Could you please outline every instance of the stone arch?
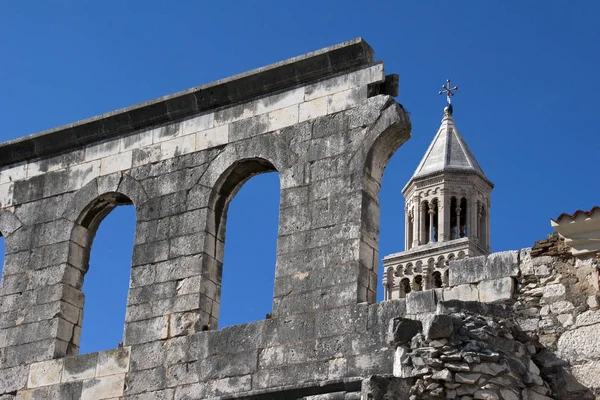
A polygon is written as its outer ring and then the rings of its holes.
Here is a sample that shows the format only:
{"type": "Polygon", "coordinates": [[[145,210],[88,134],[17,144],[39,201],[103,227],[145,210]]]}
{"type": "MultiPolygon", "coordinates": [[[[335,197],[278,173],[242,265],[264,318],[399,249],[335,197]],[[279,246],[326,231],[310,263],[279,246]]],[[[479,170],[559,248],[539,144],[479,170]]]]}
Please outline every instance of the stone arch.
{"type": "Polygon", "coordinates": [[[84,218],[84,215],[92,215],[88,213],[90,207],[99,206],[99,203],[94,203],[99,199],[105,195],[109,198],[116,195],[127,199],[128,204],[132,204],[138,207],[142,204],[148,201],[148,196],[140,182],[136,180],[129,175],[118,172],[113,174],[98,178],[93,179],[76,192],[67,204],[63,213],[62,217],[77,224],[79,219],[84,218]]]}
{"type": "Polygon", "coordinates": [[[402,276],[404,272],[404,268],[402,264],[398,264],[396,268],[394,274],[397,278],[398,277],[402,276]]]}
{"type": "Polygon", "coordinates": [[[433,287],[436,288],[442,288],[443,286],[443,281],[441,272],[438,270],[437,270],[432,273],[432,277],[433,287]]]}
{"type": "MultiPolygon", "coordinates": [[[[76,298],[80,299],[78,306],[80,313],[80,317],[73,329],[67,346],[66,355],[74,355],[78,354],[84,302],[83,287],[84,274],[88,271],[92,244],[98,228],[106,216],[115,208],[122,205],[135,205],[130,197],[122,193],[114,191],[107,191],[111,186],[105,186],[102,194],[98,194],[98,180],[93,180],[77,192],[74,196],[63,216],[67,220],[78,212],[79,214],[74,218],[71,231],[69,248],[67,258],[67,267],[64,271],[63,282],[68,282],[77,293],[76,298]]],[[[135,197],[139,200],[145,198],[138,193],[135,197]]]]}
{"type": "MultiPolygon", "coordinates": [[[[356,148],[348,166],[348,170],[362,174],[357,176],[357,188],[361,188],[361,208],[360,229],[369,240],[363,242],[367,245],[360,246],[358,260],[379,260],[379,245],[380,220],[379,215],[380,208],[378,199],[383,175],[386,166],[391,157],[410,136],[411,124],[408,115],[400,104],[396,103],[392,96],[382,95],[367,98],[361,108],[369,112],[369,120],[365,120],[361,126],[370,126],[361,132],[360,141],[356,142],[356,148]]],[[[368,287],[366,291],[359,290],[356,302],[365,302],[374,303],[376,299],[376,287],[368,287]]],[[[378,263],[374,262],[369,265],[364,265],[370,274],[377,274],[378,263]]],[[[414,215],[415,221],[419,218],[414,215]]]]}
{"type": "Polygon", "coordinates": [[[399,288],[400,294],[400,298],[404,298],[407,294],[411,292],[411,288],[410,281],[408,277],[404,277],[400,282],[399,288]]]}
{"type": "Polygon", "coordinates": [[[412,282],[413,284],[413,291],[422,291],[423,289],[423,284],[424,284],[422,275],[419,274],[414,277],[412,282]]]}
{"type": "Polygon", "coordinates": [[[415,273],[422,273],[423,271],[423,262],[419,260],[419,261],[416,262],[415,267],[415,273]]]}
{"type": "Polygon", "coordinates": [[[237,192],[247,180],[258,174],[278,171],[272,162],[262,158],[255,157],[235,161],[227,168],[223,172],[212,187],[208,202],[207,222],[204,234],[204,250],[202,256],[202,288],[209,288],[202,295],[200,301],[205,304],[200,307],[205,314],[200,316],[200,320],[213,327],[218,326],[221,293],[222,271],[224,256],[225,234],[228,205],[237,192]]]}

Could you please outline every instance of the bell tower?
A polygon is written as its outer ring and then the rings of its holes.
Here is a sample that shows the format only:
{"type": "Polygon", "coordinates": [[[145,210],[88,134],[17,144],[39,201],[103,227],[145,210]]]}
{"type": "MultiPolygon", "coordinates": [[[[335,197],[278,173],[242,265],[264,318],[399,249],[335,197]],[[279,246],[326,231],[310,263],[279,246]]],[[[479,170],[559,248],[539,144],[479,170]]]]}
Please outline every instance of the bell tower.
{"type": "Polygon", "coordinates": [[[458,87],[450,87],[450,79],[439,94],[446,94],[448,103],[445,108],[441,125],[414,173],[402,191],[405,201],[405,251],[387,256],[383,259],[385,275],[383,281],[385,292],[385,299],[401,298],[411,291],[416,291],[447,286],[449,261],[466,257],[490,254],[490,194],[494,186],[484,173],[456,127],[454,119],[451,98],[458,87]]]}

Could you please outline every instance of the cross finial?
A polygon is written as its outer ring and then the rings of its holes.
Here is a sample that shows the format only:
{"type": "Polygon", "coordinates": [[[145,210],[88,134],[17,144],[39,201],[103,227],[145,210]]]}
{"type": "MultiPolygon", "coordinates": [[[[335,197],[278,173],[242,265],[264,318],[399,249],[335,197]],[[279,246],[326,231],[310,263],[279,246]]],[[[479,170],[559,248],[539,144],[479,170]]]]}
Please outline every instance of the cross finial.
{"type": "Polygon", "coordinates": [[[440,95],[446,94],[447,101],[448,105],[447,107],[449,115],[450,114],[452,114],[453,108],[451,102],[451,97],[455,95],[454,91],[458,90],[458,86],[451,87],[450,84],[450,79],[447,79],[445,85],[442,85],[442,91],[438,91],[440,95]]]}

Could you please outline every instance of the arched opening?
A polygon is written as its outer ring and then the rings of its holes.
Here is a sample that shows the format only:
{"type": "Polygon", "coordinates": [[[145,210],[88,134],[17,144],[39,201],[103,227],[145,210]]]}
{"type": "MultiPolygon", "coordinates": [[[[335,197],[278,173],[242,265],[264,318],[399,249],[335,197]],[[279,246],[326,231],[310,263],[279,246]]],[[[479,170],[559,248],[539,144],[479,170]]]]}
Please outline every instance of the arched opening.
{"type": "Polygon", "coordinates": [[[69,263],[85,275],[76,289],[82,291],[85,301],[78,323],[74,328],[73,334],[67,350],[67,355],[81,354],[117,348],[123,340],[123,335],[129,285],[136,219],[135,210],[130,199],[125,195],[113,192],[102,195],[86,207],[77,220],[71,236],[72,248],[79,251],[70,250],[69,263]]]}
{"type": "Polygon", "coordinates": [[[422,273],[423,271],[423,265],[422,261],[417,261],[415,265],[415,273],[422,273]]]}
{"type": "Polygon", "coordinates": [[[219,326],[224,327],[263,319],[272,311],[274,276],[275,268],[280,196],[279,175],[275,173],[266,173],[252,178],[244,184],[229,204],[226,232],[228,237],[225,242],[219,326]],[[251,303],[243,300],[252,299],[251,303]]]}
{"type": "Polygon", "coordinates": [[[429,243],[430,222],[429,213],[429,202],[424,200],[421,204],[421,219],[420,230],[421,228],[420,237],[420,243],[425,244],[429,243]]]}
{"type": "Polygon", "coordinates": [[[467,202],[466,198],[462,197],[460,204],[460,218],[459,233],[459,237],[462,238],[467,237],[468,233],[469,233],[467,227],[467,202]]]}
{"type": "Polygon", "coordinates": [[[441,288],[443,287],[443,283],[441,273],[440,271],[434,271],[432,275],[432,277],[433,283],[435,288],[441,288]]]}
{"type": "Polygon", "coordinates": [[[235,162],[221,176],[216,183],[209,201],[209,215],[204,247],[209,253],[203,253],[203,285],[212,287],[201,296],[201,308],[208,314],[200,316],[212,329],[265,318],[266,314],[271,312],[272,303],[279,209],[279,174],[267,174],[249,182],[250,187],[256,185],[255,190],[240,190],[249,179],[257,175],[277,171],[271,163],[263,159],[247,159],[235,162]],[[248,213],[248,207],[237,207],[238,203],[251,203],[252,212],[248,213]],[[226,247],[226,231],[229,227],[230,232],[226,247]],[[225,266],[225,253],[227,253],[227,266],[225,266]],[[248,298],[252,298],[252,303],[244,300],[248,298]]]}
{"type": "Polygon", "coordinates": [[[444,272],[443,279],[443,283],[445,287],[448,287],[449,285],[449,269],[446,269],[444,272]]]}
{"type": "Polygon", "coordinates": [[[435,199],[431,202],[430,214],[431,212],[432,228],[432,242],[438,242],[438,216],[439,206],[438,201],[439,200],[435,199]]]}
{"type": "Polygon", "coordinates": [[[456,197],[451,197],[450,206],[450,238],[451,240],[459,238],[458,225],[458,219],[459,219],[457,215],[460,213],[460,209],[458,209],[457,201],[456,197]]]}
{"type": "Polygon", "coordinates": [[[406,295],[407,294],[411,292],[410,282],[409,278],[404,278],[401,280],[400,289],[400,298],[404,298],[406,295]]]}
{"type": "Polygon", "coordinates": [[[414,277],[413,282],[413,290],[416,291],[422,291],[423,287],[423,280],[421,275],[418,275],[414,277]]]}

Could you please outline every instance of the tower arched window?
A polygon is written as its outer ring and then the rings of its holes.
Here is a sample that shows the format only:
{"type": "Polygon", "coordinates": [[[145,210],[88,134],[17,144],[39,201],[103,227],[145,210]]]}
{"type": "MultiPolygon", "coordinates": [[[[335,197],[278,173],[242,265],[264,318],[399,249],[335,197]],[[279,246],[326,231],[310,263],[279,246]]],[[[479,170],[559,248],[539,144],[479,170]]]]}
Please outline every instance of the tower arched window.
{"type": "Polygon", "coordinates": [[[400,283],[400,297],[403,298],[409,293],[411,292],[410,282],[409,278],[403,278],[400,283]]]}
{"type": "Polygon", "coordinates": [[[433,286],[436,288],[441,288],[443,287],[443,283],[441,273],[440,271],[434,271],[432,275],[433,286]]]}
{"type": "Polygon", "coordinates": [[[459,217],[459,238],[463,238],[468,236],[467,213],[467,199],[463,197],[460,202],[460,208],[459,217]]]}

